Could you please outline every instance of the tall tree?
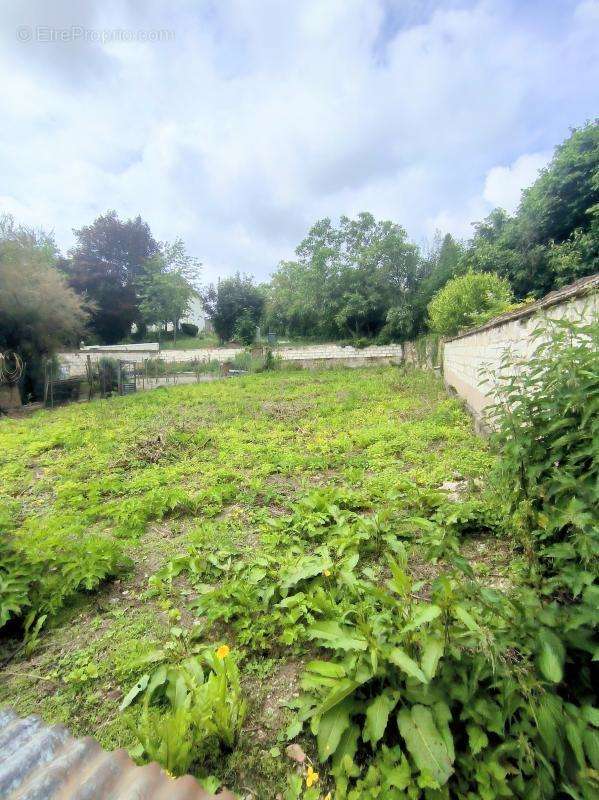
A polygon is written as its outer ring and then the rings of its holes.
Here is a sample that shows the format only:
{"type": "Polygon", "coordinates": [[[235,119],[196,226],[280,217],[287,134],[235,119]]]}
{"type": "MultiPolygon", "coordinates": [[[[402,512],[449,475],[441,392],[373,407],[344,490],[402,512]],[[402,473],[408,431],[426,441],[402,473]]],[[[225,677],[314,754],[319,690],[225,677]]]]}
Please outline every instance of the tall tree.
{"type": "Polygon", "coordinates": [[[413,333],[421,333],[425,331],[427,323],[427,307],[432,298],[449,280],[462,272],[462,259],[464,252],[464,245],[457,241],[448,233],[444,235],[437,231],[432,246],[424,257],[421,272],[421,278],[412,304],[413,324],[413,333]]]}
{"type": "Polygon", "coordinates": [[[237,274],[219,281],[216,286],[210,284],[203,296],[204,307],[211,319],[215,331],[222,341],[227,341],[232,337],[238,321],[242,316],[246,325],[250,317],[257,326],[262,315],[265,301],[264,290],[260,287],[255,285],[252,276],[237,274]]]}
{"type": "Polygon", "coordinates": [[[34,392],[39,381],[43,358],[51,355],[62,345],[75,343],[83,330],[88,317],[81,299],[68,285],[65,278],[56,268],[58,253],[53,238],[46,233],[17,225],[11,217],[3,215],[0,219],[0,350],[15,350],[27,363],[25,392],[34,392]]]}
{"type": "Polygon", "coordinates": [[[180,319],[187,313],[193,296],[198,294],[195,285],[199,277],[199,263],[187,255],[183,243],[180,239],[171,244],[166,243],[160,246],[160,251],[145,262],[141,275],[137,278],[136,286],[140,299],[140,310],[144,323],[158,325],[159,336],[162,326],[172,322],[174,341],[176,341],[180,319]]]}
{"type": "MultiPolygon", "coordinates": [[[[297,260],[282,262],[274,274],[269,293],[268,318],[271,323],[283,328],[289,333],[321,337],[332,336],[359,336],[376,334],[384,327],[390,308],[401,309],[404,321],[408,318],[403,312],[418,284],[421,263],[418,248],[407,241],[407,235],[402,227],[389,221],[377,221],[370,213],[360,213],[356,219],[342,217],[338,227],[334,227],[328,218],[318,221],[296,249],[297,260]]],[[[406,336],[412,324],[404,326],[406,336]]]]}
{"type": "Polygon", "coordinates": [[[552,160],[530,187],[523,192],[521,202],[515,216],[497,208],[484,220],[475,226],[475,233],[464,259],[464,266],[478,270],[494,271],[509,279],[518,298],[531,294],[539,296],[554,288],[599,270],[599,120],[572,131],[571,135],[557,147],[552,160]]]}
{"type": "Polygon", "coordinates": [[[132,322],[140,322],[139,298],[136,289],[137,283],[143,272],[145,262],[159,253],[159,245],[152,235],[149,226],[139,216],[125,221],[120,220],[115,211],[110,211],[99,217],[90,225],[74,231],[77,241],[63,265],[71,286],[80,294],[94,302],[90,325],[91,329],[104,344],[117,342],[130,333],[132,322]]]}

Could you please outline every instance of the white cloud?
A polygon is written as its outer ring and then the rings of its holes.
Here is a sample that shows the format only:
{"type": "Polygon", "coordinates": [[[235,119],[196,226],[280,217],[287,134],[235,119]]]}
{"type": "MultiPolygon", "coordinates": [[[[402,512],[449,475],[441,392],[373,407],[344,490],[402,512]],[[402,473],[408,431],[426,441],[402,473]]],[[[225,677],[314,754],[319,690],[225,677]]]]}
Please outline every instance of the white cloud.
{"type": "Polygon", "coordinates": [[[593,43],[599,33],[598,0],[549,5],[538,0],[523,5],[511,0],[434,0],[397,6],[387,0],[304,0],[288,4],[275,0],[184,0],[168,7],[157,0],[116,0],[95,6],[64,0],[49,5],[38,0],[17,0],[0,6],[0,173],[2,181],[0,204],[55,232],[62,248],[72,245],[72,231],[111,207],[124,216],[143,215],[159,239],[184,238],[190,251],[204,262],[207,279],[240,269],[265,277],[282,257],[287,257],[316,218],[366,210],[402,223],[416,241],[438,226],[466,237],[471,222],[484,216],[494,204],[514,206],[519,191],[572,125],[584,122],[599,106],[599,54],[593,43]],[[20,24],[174,30],[175,41],[153,43],[17,43],[14,30],[20,24]]]}
{"type": "Polygon", "coordinates": [[[525,154],[519,157],[509,166],[494,166],[487,174],[484,185],[483,194],[484,199],[494,207],[500,207],[513,214],[519,205],[522,190],[532,184],[538,176],[539,171],[546,166],[552,156],[551,152],[541,152],[539,153],[525,154]]]}

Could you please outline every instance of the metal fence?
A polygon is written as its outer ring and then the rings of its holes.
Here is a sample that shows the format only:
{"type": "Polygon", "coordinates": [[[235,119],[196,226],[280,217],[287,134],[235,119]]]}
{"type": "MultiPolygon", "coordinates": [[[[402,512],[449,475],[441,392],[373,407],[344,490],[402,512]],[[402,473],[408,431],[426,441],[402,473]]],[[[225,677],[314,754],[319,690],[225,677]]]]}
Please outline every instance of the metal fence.
{"type": "Polygon", "coordinates": [[[92,399],[126,395],[163,386],[169,386],[202,382],[240,373],[242,370],[232,368],[232,364],[200,359],[181,362],[167,360],[159,358],[147,358],[141,361],[126,361],[109,358],[94,359],[88,355],[86,360],[85,374],[72,375],[56,360],[46,360],[44,367],[44,405],[49,409],[65,403],[88,401],[92,399]]]}

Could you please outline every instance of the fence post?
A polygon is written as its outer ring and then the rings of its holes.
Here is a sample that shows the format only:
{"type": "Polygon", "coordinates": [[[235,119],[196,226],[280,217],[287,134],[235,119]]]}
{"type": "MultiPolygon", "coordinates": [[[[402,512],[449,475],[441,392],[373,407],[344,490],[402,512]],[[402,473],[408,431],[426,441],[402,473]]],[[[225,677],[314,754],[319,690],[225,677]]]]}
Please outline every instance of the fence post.
{"type": "Polygon", "coordinates": [[[46,358],[44,361],[44,407],[47,407],[48,403],[49,389],[48,364],[48,360],[46,358]]]}
{"type": "Polygon", "coordinates": [[[93,394],[93,373],[91,363],[91,358],[89,354],[86,357],[86,365],[88,380],[88,401],[91,401],[93,394]]]}

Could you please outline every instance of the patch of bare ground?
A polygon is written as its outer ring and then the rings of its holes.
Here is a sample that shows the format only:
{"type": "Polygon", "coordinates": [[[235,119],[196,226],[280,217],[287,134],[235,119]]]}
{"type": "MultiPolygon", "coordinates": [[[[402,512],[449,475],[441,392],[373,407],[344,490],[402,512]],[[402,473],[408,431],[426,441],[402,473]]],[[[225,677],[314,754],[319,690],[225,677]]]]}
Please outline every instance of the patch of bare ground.
{"type": "MultiPolygon", "coordinates": [[[[490,535],[470,536],[464,539],[460,547],[460,553],[469,563],[479,581],[488,587],[503,591],[507,591],[513,587],[514,583],[513,577],[510,573],[510,567],[515,557],[514,543],[506,538],[500,538],[490,535]]],[[[410,552],[409,569],[412,576],[416,581],[422,581],[426,584],[421,591],[423,595],[428,597],[430,584],[441,574],[450,570],[450,566],[443,560],[434,563],[429,560],[425,549],[415,545],[410,552]]]]}
{"type": "Polygon", "coordinates": [[[301,400],[290,400],[286,401],[264,401],[260,403],[260,409],[265,415],[278,420],[288,420],[297,419],[306,415],[313,407],[311,403],[301,400]]]}
{"type": "Polygon", "coordinates": [[[299,695],[299,679],[304,666],[303,662],[290,660],[282,664],[266,677],[251,677],[246,679],[244,688],[246,697],[250,698],[250,708],[244,727],[246,733],[260,742],[264,742],[273,739],[284,726],[285,722],[287,704],[299,695]]]}
{"type": "Polygon", "coordinates": [[[469,561],[480,580],[490,587],[502,591],[507,591],[513,587],[514,581],[509,569],[516,556],[514,542],[507,537],[503,538],[492,536],[478,536],[465,539],[461,547],[461,555],[469,561]]]}

